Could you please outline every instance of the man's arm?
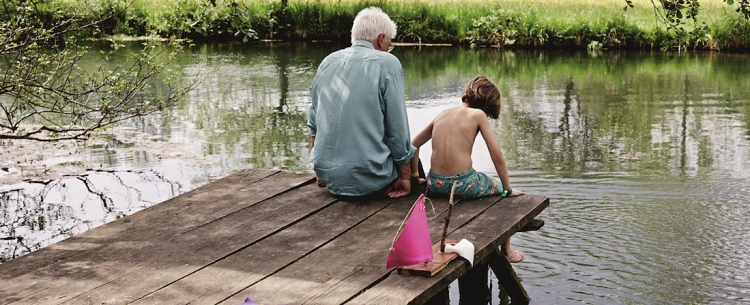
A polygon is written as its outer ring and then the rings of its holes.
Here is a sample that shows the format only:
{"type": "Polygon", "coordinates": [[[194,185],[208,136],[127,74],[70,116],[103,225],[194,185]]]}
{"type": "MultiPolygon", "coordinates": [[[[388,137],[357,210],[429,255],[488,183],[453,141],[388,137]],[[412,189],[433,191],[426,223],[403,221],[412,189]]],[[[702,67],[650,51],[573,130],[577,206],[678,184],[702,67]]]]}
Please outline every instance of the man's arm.
{"type": "MultiPolygon", "coordinates": [[[[321,181],[319,177],[316,174],[316,182],[319,187],[325,187],[325,183],[321,181]]],[[[311,150],[314,147],[315,141],[316,136],[311,136],[311,150]]]]}
{"type": "Polygon", "coordinates": [[[402,166],[398,168],[398,177],[389,187],[387,191],[387,195],[392,198],[396,198],[404,196],[409,194],[411,189],[411,180],[410,182],[411,167],[410,163],[407,163],[402,166]]]}
{"type": "MultiPolygon", "coordinates": [[[[311,139],[310,143],[311,149],[314,148],[317,131],[317,126],[315,122],[316,116],[317,100],[317,96],[315,92],[311,89],[311,96],[313,101],[310,106],[308,110],[308,120],[307,124],[310,130],[311,139]]],[[[319,177],[316,174],[316,182],[319,187],[324,187],[325,183],[321,181],[319,177]]]]}
{"type": "Polygon", "coordinates": [[[385,143],[389,148],[394,164],[398,169],[398,179],[392,183],[387,192],[390,197],[395,198],[407,195],[411,189],[411,181],[410,183],[411,169],[410,162],[415,153],[416,149],[411,143],[409,129],[408,120],[405,103],[405,95],[403,73],[401,69],[401,65],[395,57],[391,58],[385,57],[383,63],[386,67],[381,75],[381,79],[384,108],[385,139],[385,143]]]}
{"type": "Polygon", "coordinates": [[[408,120],[405,102],[405,95],[403,74],[400,64],[396,58],[385,58],[384,66],[384,70],[381,75],[382,93],[384,114],[385,134],[385,143],[389,149],[396,166],[399,167],[409,163],[413,156],[416,149],[411,143],[408,120]]]}

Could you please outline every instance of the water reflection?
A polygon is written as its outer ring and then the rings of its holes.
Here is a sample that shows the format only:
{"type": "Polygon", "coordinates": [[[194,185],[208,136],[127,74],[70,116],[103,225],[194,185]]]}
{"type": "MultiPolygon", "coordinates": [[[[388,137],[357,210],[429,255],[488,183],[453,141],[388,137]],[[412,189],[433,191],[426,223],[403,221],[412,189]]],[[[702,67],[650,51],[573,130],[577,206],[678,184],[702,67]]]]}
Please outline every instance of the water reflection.
{"type": "MultiPolygon", "coordinates": [[[[500,120],[491,121],[509,166],[514,187],[551,197],[551,205],[541,216],[547,223],[541,231],[518,234],[513,243],[527,254],[525,261],[515,266],[533,300],[539,304],[706,304],[736,304],[750,300],[750,230],[745,223],[750,217],[750,87],[750,56],[712,53],[684,54],[607,52],[592,56],[587,53],[398,47],[393,53],[403,61],[410,126],[413,135],[446,107],[459,103],[464,83],[479,74],[486,75],[500,86],[503,102],[500,120]]],[[[273,168],[296,171],[310,171],[306,110],[309,104],[308,90],[318,64],[326,55],[342,46],[320,44],[197,45],[178,58],[173,67],[203,81],[173,110],[122,125],[128,132],[110,141],[108,149],[89,147],[65,160],[158,174],[163,196],[177,195],[243,168],[273,168]]],[[[108,210],[103,204],[93,204],[98,212],[60,200],[61,206],[44,203],[13,220],[28,236],[45,235],[53,219],[65,218],[70,227],[55,229],[65,233],[99,224],[136,208],[108,210]],[[38,215],[44,215],[45,231],[39,229],[38,215]]],[[[474,148],[474,167],[481,171],[495,171],[481,137],[474,148]]],[[[14,239],[0,241],[2,252],[20,245],[14,239]]],[[[39,189],[25,185],[7,186],[31,193],[39,189]]],[[[494,291],[493,304],[503,303],[500,291],[494,291]]],[[[112,178],[101,177],[96,182],[117,185],[112,178]]],[[[164,200],[156,198],[135,205],[144,206],[164,200]]],[[[6,202],[2,208],[6,216],[11,207],[6,202]]],[[[59,240],[47,237],[47,243],[59,240]]],[[[429,155],[429,145],[422,154],[429,155]]]]}
{"type": "Polygon", "coordinates": [[[0,187],[0,201],[2,205],[0,212],[0,237],[5,241],[0,248],[0,262],[37,250],[47,245],[75,235],[166,200],[179,194],[181,187],[178,183],[165,180],[161,173],[141,171],[91,170],[84,174],[55,180],[39,181],[30,181],[11,187],[0,187]]]}

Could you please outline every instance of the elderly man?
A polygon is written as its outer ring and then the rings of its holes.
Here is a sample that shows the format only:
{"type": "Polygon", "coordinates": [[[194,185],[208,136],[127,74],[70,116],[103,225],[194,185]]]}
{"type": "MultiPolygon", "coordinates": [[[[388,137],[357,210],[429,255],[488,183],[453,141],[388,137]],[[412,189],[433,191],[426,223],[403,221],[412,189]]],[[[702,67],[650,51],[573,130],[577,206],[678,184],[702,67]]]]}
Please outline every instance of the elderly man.
{"type": "Polygon", "coordinates": [[[416,149],[411,144],[405,104],[405,96],[402,66],[397,58],[389,53],[392,49],[391,41],[396,35],[396,25],[380,8],[370,7],[359,12],[355,18],[351,32],[352,46],[335,52],[326,57],[319,66],[311,88],[312,103],[308,113],[308,125],[311,132],[313,166],[318,178],[318,185],[327,186],[332,194],[341,199],[365,199],[387,195],[393,198],[407,195],[411,188],[410,180],[411,174],[409,163],[416,149]]]}

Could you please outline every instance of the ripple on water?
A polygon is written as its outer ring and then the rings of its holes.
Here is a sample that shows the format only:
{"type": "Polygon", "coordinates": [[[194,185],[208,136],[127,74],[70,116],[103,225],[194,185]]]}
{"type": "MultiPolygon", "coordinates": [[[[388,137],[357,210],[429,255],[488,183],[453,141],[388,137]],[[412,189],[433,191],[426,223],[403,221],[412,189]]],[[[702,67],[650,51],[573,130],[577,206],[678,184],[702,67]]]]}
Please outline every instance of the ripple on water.
{"type": "Polygon", "coordinates": [[[525,260],[515,266],[533,300],[541,304],[704,304],[708,303],[729,304],[748,299],[750,266],[750,232],[746,223],[750,216],[750,192],[736,192],[747,188],[748,180],[736,179],[703,186],[701,190],[696,190],[696,182],[632,181],[615,177],[604,177],[593,175],[591,179],[577,179],[549,177],[533,179],[531,175],[523,175],[520,179],[514,176],[514,186],[530,193],[550,196],[550,206],[538,217],[546,221],[541,231],[518,234],[513,239],[513,246],[525,252],[525,260]],[[535,296],[535,291],[543,292],[535,296]]]}

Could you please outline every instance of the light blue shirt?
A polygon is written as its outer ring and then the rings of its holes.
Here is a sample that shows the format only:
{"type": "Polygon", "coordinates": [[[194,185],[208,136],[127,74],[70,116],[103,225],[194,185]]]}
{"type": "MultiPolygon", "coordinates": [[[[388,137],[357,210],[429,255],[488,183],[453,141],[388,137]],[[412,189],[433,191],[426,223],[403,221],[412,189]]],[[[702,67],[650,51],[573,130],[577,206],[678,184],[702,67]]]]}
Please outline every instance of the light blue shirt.
{"type": "Polygon", "coordinates": [[[403,71],[399,60],[392,54],[376,50],[369,41],[358,40],[350,47],[333,53],[326,57],[319,66],[311,88],[312,103],[308,112],[308,126],[315,141],[312,151],[312,160],[315,172],[333,195],[360,196],[369,194],[385,188],[398,176],[398,168],[408,163],[417,149],[411,143],[406,109],[403,71]]]}

